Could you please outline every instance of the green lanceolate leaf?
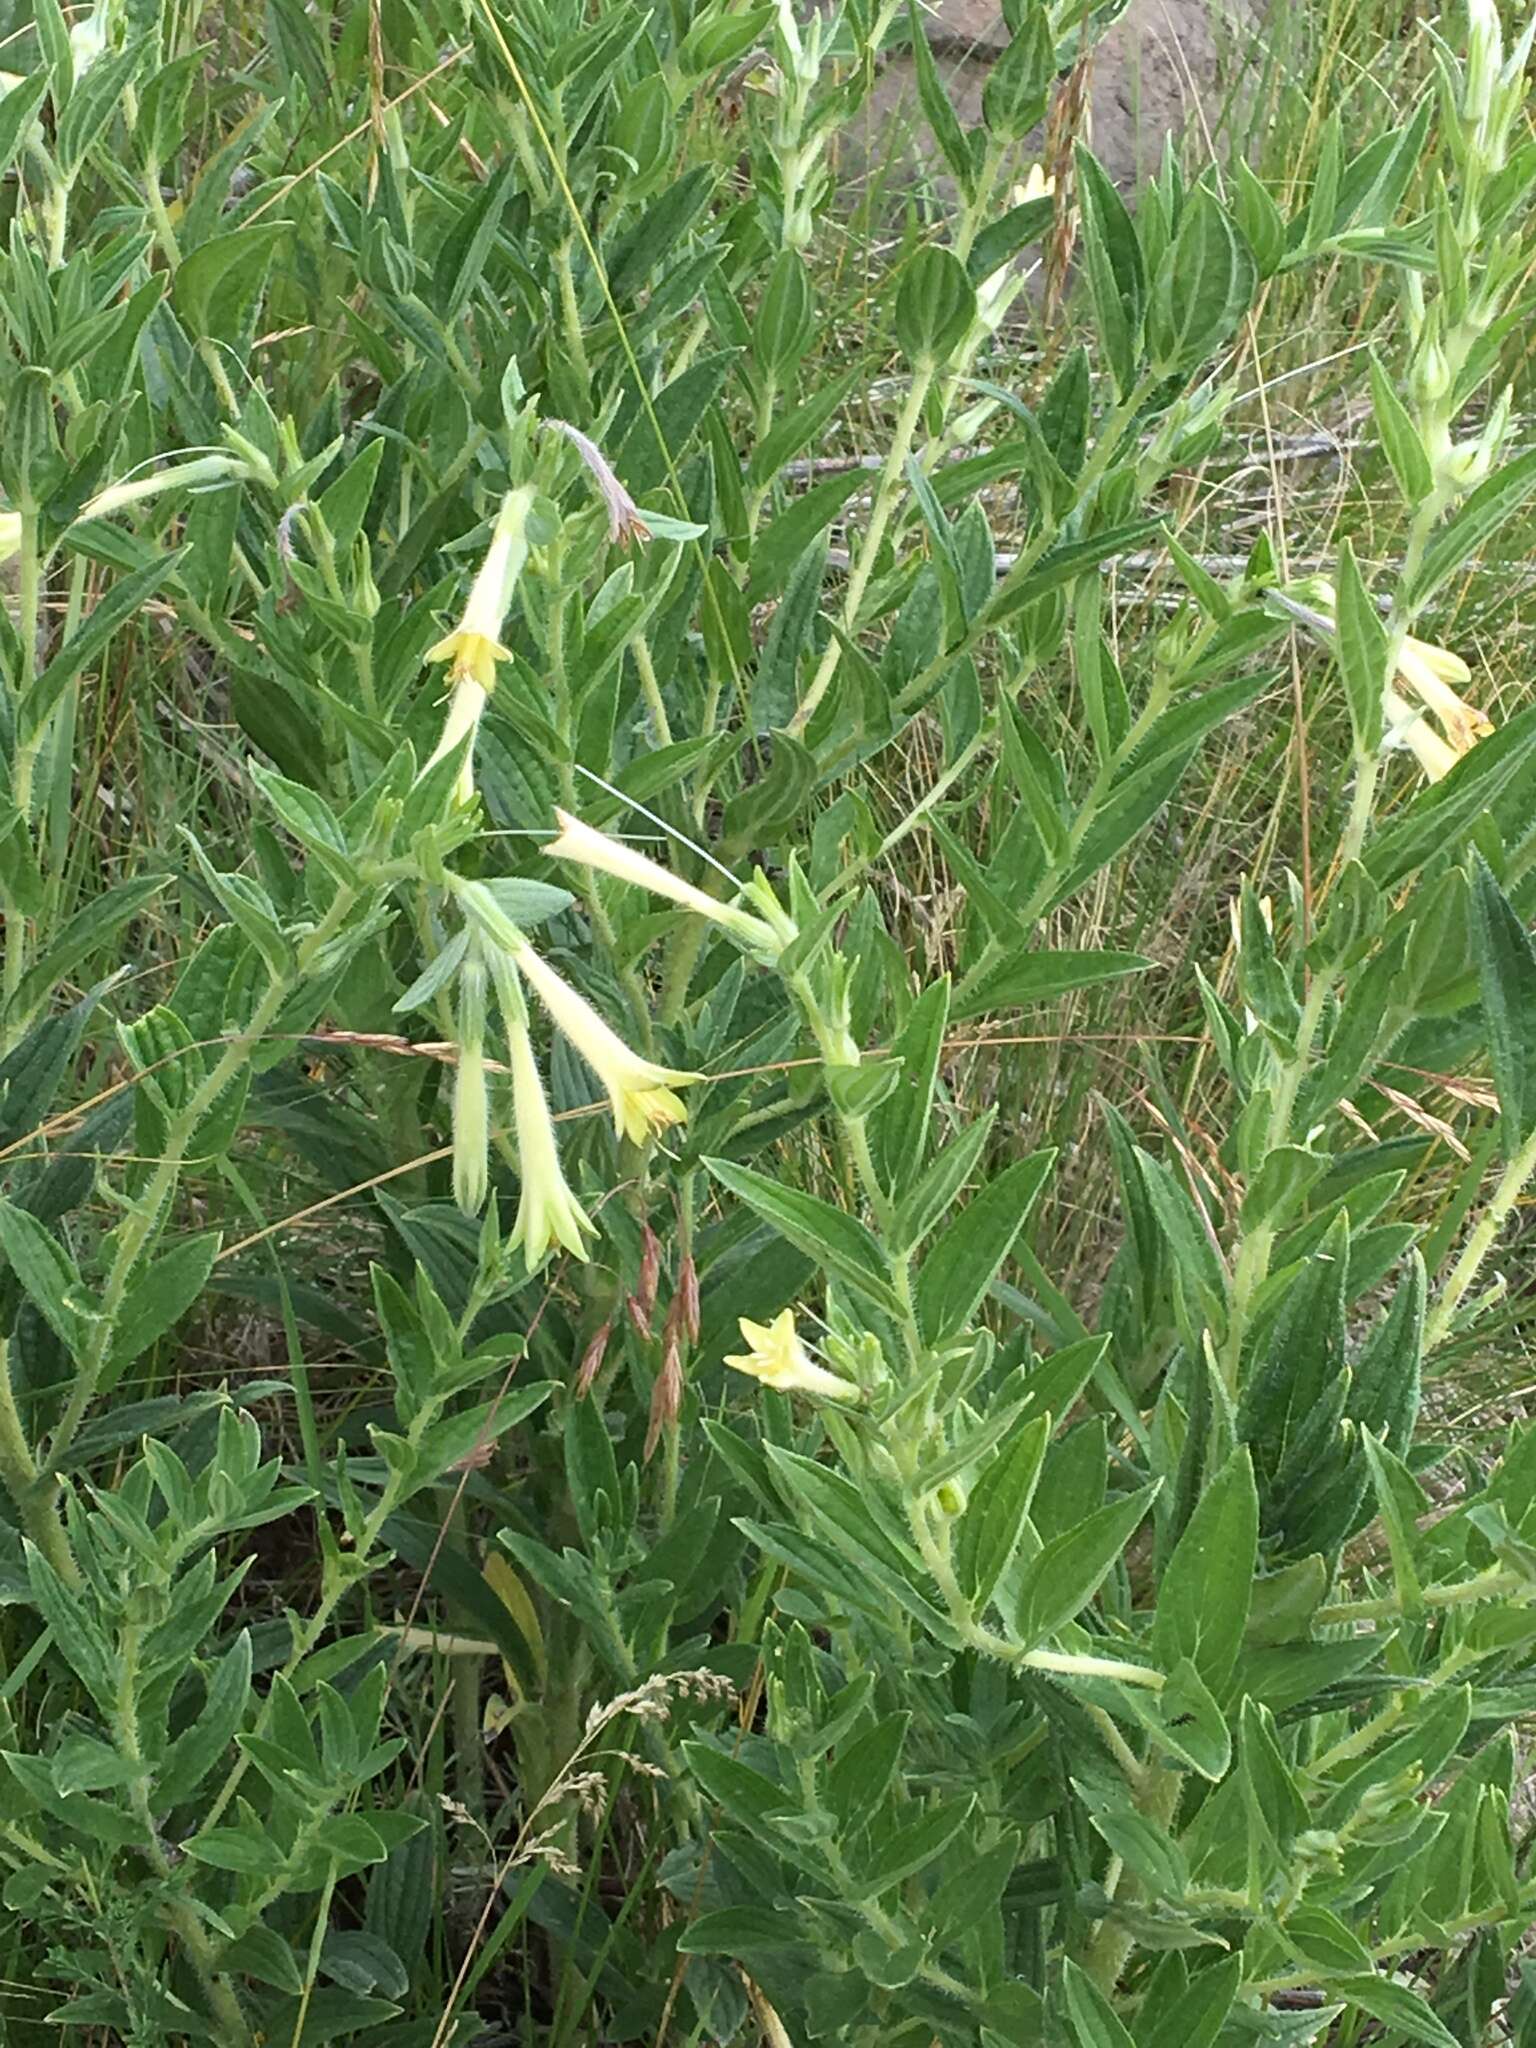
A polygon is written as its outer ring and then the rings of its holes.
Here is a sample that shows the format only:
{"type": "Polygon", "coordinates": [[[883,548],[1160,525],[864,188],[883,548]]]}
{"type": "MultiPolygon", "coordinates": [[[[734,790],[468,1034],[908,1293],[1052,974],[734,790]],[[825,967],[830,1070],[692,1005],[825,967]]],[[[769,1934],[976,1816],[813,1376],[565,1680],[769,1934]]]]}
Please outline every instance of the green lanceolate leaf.
{"type": "Polygon", "coordinates": [[[1235,1665],[1246,1624],[1257,1557],[1259,1505],[1248,1448],[1240,1444],[1198,1501],[1161,1578],[1153,1630],[1153,1651],[1166,1671],[1182,1657],[1190,1658],[1206,1685],[1221,1698],[1235,1665]]]}
{"type": "Polygon", "coordinates": [[[925,1255],[915,1289],[919,1325],[930,1343],[939,1344],[964,1330],[1001,1269],[1051,1171],[1056,1154],[1046,1150],[1009,1166],[969,1202],[925,1255]]]}
{"type": "Polygon", "coordinates": [[[1243,231],[1210,192],[1201,187],[1193,194],[1154,282],[1147,311],[1147,348],[1162,375],[1186,373],[1205,363],[1227,343],[1249,308],[1257,282],[1257,264],[1243,231]]]}
{"type": "Polygon", "coordinates": [[[754,1170],[714,1157],[703,1162],[716,1179],[791,1242],[831,1274],[858,1287],[875,1300],[894,1309],[898,1307],[886,1260],[875,1238],[861,1221],[805,1192],[785,1186],[754,1170]]]}
{"type": "Polygon", "coordinates": [[[1084,252],[1096,327],[1120,396],[1126,397],[1135,383],[1139,367],[1146,290],[1144,266],[1134,224],[1127,208],[1102,165],[1081,142],[1076,149],[1077,180],[1082,207],[1084,252]]]}
{"type": "Polygon", "coordinates": [[[1380,744],[1383,727],[1383,695],[1386,681],[1387,633],[1360,574],[1350,539],[1346,537],[1341,545],[1338,581],[1337,624],[1339,666],[1346,694],[1358,758],[1372,758],[1380,744]]]}
{"type": "Polygon", "coordinates": [[[1018,1424],[976,1482],[967,1501],[957,1543],[957,1567],[962,1585],[978,1615],[983,1614],[1021,1543],[1052,1428],[1049,1413],[1018,1424]]]}
{"type": "Polygon", "coordinates": [[[1536,951],[1529,934],[1481,857],[1474,857],[1472,930],[1495,1085],[1499,1100],[1502,1141],[1505,1157],[1514,1156],[1536,1125],[1536,951]]]}
{"type": "Polygon", "coordinates": [[[963,338],[975,316],[976,294],[964,266],[950,250],[930,245],[916,251],[903,272],[896,299],[895,322],[897,341],[913,366],[933,368],[943,363],[963,338]]]}
{"type": "Polygon", "coordinates": [[[1016,1637],[1027,1650],[1055,1634],[1084,1609],[1113,1568],[1157,1495],[1158,1481],[1125,1498],[1112,1501],[1051,1541],[1032,1559],[1022,1575],[1015,1624],[1016,1637]]]}

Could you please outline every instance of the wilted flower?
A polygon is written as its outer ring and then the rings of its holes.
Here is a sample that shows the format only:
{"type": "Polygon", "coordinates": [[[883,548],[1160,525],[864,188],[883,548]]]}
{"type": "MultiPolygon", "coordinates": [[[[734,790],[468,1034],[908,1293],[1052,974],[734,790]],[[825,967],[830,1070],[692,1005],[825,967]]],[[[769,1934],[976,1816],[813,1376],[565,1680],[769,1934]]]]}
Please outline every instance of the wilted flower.
{"type": "Polygon", "coordinates": [[[527,1268],[532,1273],[552,1245],[558,1243],[578,1259],[587,1256],[584,1234],[593,1232],[595,1227],[564,1177],[550,1113],[527,1029],[519,1017],[506,1016],[521,1196],[510,1243],[522,1246],[527,1268]]]}
{"type": "Polygon", "coordinates": [[[589,1003],[524,941],[513,952],[514,963],[538,996],[559,1028],[595,1073],[609,1098],[617,1132],[637,1143],[652,1134],[686,1119],[686,1107],[672,1089],[703,1078],[700,1074],[667,1069],[645,1059],[626,1046],[589,1003]]]}
{"type": "Polygon", "coordinates": [[[561,830],[558,836],[540,849],[547,858],[569,861],[613,876],[666,897],[734,931],[756,947],[777,950],[776,935],[764,920],[716,899],[629,846],[589,826],[562,809],[555,810],[561,830]]]}
{"type": "Polygon", "coordinates": [[[587,435],[569,423],[559,419],[550,419],[545,424],[552,430],[561,434],[574,446],[595,482],[607,508],[609,522],[608,537],[611,544],[627,546],[631,538],[643,542],[650,538],[650,531],[639,509],[596,443],[587,435]]]}
{"type": "Polygon", "coordinates": [[[459,625],[427,651],[428,662],[450,662],[451,697],[442,735],[427,765],[431,766],[469,739],[455,789],[459,800],[467,803],[473,794],[473,738],[495,682],[497,662],[512,658],[499,639],[511,594],[527,556],[526,520],[537,493],[529,485],[505,493],[493,530],[490,546],[472,585],[459,625]]]}
{"type": "Polygon", "coordinates": [[[859,1391],[812,1360],[797,1334],[793,1310],[786,1307],[771,1324],[763,1325],[744,1317],[738,1320],[742,1338],[750,1348],[746,1354],[726,1355],[724,1362],[779,1392],[801,1392],[843,1402],[857,1401],[859,1391]]]}

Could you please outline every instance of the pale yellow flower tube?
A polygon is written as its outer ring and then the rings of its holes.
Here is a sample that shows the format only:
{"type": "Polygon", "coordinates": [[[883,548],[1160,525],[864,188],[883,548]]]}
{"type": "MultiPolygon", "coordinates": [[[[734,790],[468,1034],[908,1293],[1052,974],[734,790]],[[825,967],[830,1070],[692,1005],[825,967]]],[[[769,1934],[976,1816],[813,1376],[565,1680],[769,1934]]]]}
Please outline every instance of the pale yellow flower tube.
{"type": "Polygon", "coordinates": [[[799,1338],[792,1309],[786,1308],[767,1326],[743,1317],[738,1320],[742,1338],[750,1349],[744,1354],[726,1355],[724,1363],[781,1393],[797,1392],[840,1402],[857,1402],[860,1390],[812,1360],[799,1338]]]}
{"type": "Polygon", "coordinates": [[[1450,772],[1461,756],[1428,723],[1424,712],[1410,704],[1395,691],[1388,689],[1384,696],[1389,744],[1402,746],[1412,753],[1429,782],[1437,782],[1450,772]]]}
{"type": "Polygon", "coordinates": [[[210,454],[153,471],[141,477],[107,486],[84,504],[78,516],[80,522],[102,518],[168,490],[227,480],[248,475],[248,465],[237,456],[210,454]]]}
{"type": "Polygon", "coordinates": [[[673,1088],[704,1078],[700,1074],[666,1069],[639,1056],[620,1039],[595,1009],[523,940],[511,952],[515,964],[563,1034],[593,1070],[609,1098],[617,1133],[636,1143],[687,1118],[686,1107],[673,1088]]]}
{"type": "Polygon", "coordinates": [[[561,830],[558,836],[540,849],[546,857],[570,862],[604,873],[667,898],[704,917],[733,929],[757,948],[777,949],[777,937],[765,921],[711,896],[640,852],[588,825],[562,809],[555,810],[561,830]]]}
{"type": "Polygon", "coordinates": [[[596,1228],[564,1177],[553,1123],[526,1025],[502,1003],[508,1038],[521,1195],[510,1243],[523,1249],[527,1271],[533,1272],[556,1243],[581,1260],[588,1254],[584,1233],[592,1233],[596,1228]]]}
{"type": "Polygon", "coordinates": [[[427,651],[427,662],[449,662],[452,688],[442,734],[426,766],[431,766],[469,739],[454,790],[459,802],[468,802],[473,794],[474,737],[495,682],[496,663],[512,658],[499,639],[513,589],[527,557],[526,521],[537,492],[525,485],[504,495],[485,557],[471,587],[459,625],[427,651]]]}

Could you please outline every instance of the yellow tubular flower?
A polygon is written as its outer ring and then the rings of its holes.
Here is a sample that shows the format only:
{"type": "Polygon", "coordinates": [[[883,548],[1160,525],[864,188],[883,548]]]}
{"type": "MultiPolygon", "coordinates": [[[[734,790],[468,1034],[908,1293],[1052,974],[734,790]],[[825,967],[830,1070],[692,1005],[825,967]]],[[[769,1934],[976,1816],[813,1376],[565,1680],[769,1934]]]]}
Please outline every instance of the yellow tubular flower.
{"type": "Polygon", "coordinates": [[[1388,730],[1388,745],[1405,747],[1412,752],[1429,781],[1437,782],[1450,772],[1459,758],[1457,752],[1430,727],[1423,712],[1411,705],[1390,687],[1386,692],[1384,705],[1388,730]]]}
{"type": "Polygon", "coordinates": [[[488,1145],[489,1122],[484,1058],[479,1048],[467,1045],[461,1048],[455,1071],[452,1123],[453,1139],[453,1176],[455,1201],[466,1215],[477,1215],[485,1202],[488,1182],[488,1145]]]}
{"type": "Polygon", "coordinates": [[[860,1391],[811,1359],[797,1333],[793,1311],[787,1307],[768,1326],[740,1317],[738,1326],[749,1349],[746,1354],[726,1355],[724,1363],[781,1393],[800,1392],[842,1402],[857,1401],[860,1391]]]}
{"type": "Polygon", "coordinates": [[[22,521],[20,513],[7,510],[0,510],[0,564],[18,552],[21,543],[22,521]]]}
{"type": "Polygon", "coordinates": [[[1053,196],[1055,191],[1055,178],[1047,174],[1040,162],[1032,164],[1022,186],[1016,187],[1013,196],[1015,205],[1053,196]]]}
{"type": "Polygon", "coordinates": [[[540,849],[547,858],[564,860],[602,872],[666,897],[701,915],[735,930],[756,946],[774,949],[778,943],[772,930],[764,921],[711,896],[629,846],[589,826],[562,809],[555,810],[561,830],[558,836],[540,849]]]}
{"type": "Polygon", "coordinates": [[[617,1133],[638,1144],[650,1135],[687,1119],[686,1106],[672,1089],[703,1078],[700,1074],[666,1069],[637,1055],[612,1031],[596,1010],[526,943],[513,952],[517,968],[536,993],[556,1025],[594,1071],[610,1100],[617,1133]]]}
{"type": "Polygon", "coordinates": [[[427,764],[428,768],[469,738],[454,792],[461,803],[473,796],[474,735],[495,682],[497,662],[512,659],[499,637],[514,585],[527,558],[526,520],[537,493],[527,485],[504,495],[487,553],[475,578],[458,626],[426,652],[427,662],[448,662],[452,689],[442,735],[427,764]]]}
{"type": "Polygon", "coordinates": [[[528,1032],[518,1018],[506,1015],[521,1196],[510,1244],[523,1247],[527,1270],[532,1273],[556,1242],[580,1260],[588,1255],[584,1235],[596,1229],[564,1177],[553,1124],[528,1032]]]}
{"type": "Polygon", "coordinates": [[[1450,652],[1409,638],[1405,640],[1398,662],[1398,676],[1439,720],[1455,758],[1467,753],[1477,741],[1490,735],[1494,729],[1492,722],[1474,706],[1466,702],[1451,685],[1471,681],[1471,672],[1466,663],[1450,652]]]}

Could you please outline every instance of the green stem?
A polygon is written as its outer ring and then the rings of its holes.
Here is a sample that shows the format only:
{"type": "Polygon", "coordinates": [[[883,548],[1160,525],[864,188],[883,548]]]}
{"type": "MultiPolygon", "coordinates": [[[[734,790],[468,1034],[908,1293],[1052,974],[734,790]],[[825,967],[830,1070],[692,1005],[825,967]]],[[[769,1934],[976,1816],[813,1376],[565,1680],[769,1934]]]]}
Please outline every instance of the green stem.
{"type": "Polygon", "coordinates": [[[0,1479],[19,1512],[25,1532],[61,1578],[70,1586],[79,1583],[79,1574],[63,1526],[53,1509],[37,1497],[38,1468],[21,1419],[11,1375],[9,1340],[0,1337],[0,1479]]]}
{"type": "MultiPolygon", "coordinates": [[[[1428,1608],[1447,1609],[1510,1596],[1521,1596],[1518,1604],[1527,1604],[1536,1591],[1528,1575],[1515,1568],[1494,1565],[1469,1580],[1424,1588],[1421,1603],[1428,1608]]],[[[1394,1593],[1361,1601],[1335,1603],[1318,1609],[1313,1619],[1317,1626],[1348,1625],[1396,1618],[1404,1612],[1399,1594],[1394,1593]]]]}
{"type": "MultiPolygon", "coordinates": [[[[1100,1921],[1084,1958],[1085,1969],[1106,1997],[1112,1997],[1136,1941],[1134,1927],[1108,1913],[1100,1921]]],[[[1145,1771],[1143,1788],[1135,1803],[1161,1834],[1170,1831],[1176,1814],[1183,1783],[1182,1774],[1160,1766],[1154,1766],[1145,1771]]],[[[1133,1902],[1139,1887],[1134,1877],[1127,1877],[1119,1887],[1121,1899],[1133,1902]]]]}
{"type": "Polygon", "coordinates": [[[1536,1129],[1507,1163],[1488,1206],[1470,1236],[1427,1320],[1424,1343],[1425,1354],[1437,1348],[1448,1337],[1460,1304],[1476,1280],[1482,1264],[1494,1246],[1526,1186],[1536,1172],[1536,1129]]]}
{"type": "Polygon", "coordinates": [[[95,1395],[106,1361],[123,1301],[138,1260],[160,1220],[179,1177],[185,1153],[199,1125],[247,1064],[252,1050],[272,1026],[295,987],[301,983],[314,959],[341,927],[355,902],[355,890],[341,889],[318,925],[299,946],[293,973],[272,981],[245,1030],[228,1042],[222,1055],[169,1127],[163,1152],[142,1194],[117,1230],[112,1261],[86,1351],[79,1363],[66,1405],[49,1447],[50,1470],[39,1477],[38,1484],[51,1502],[58,1489],[57,1469],[95,1395]]]}
{"type": "Polygon", "coordinates": [[[590,392],[591,376],[586,352],[571,256],[571,242],[568,237],[557,248],[555,260],[560,303],[566,342],[572,365],[579,377],[583,392],[590,392]]]}
{"type": "Polygon", "coordinates": [[[630,646],[642,692],[651,718],[657,745],[663,747],[673,744],[673,736],[648,643],[643,633],[636,635],[630,646]]]}
{"type": "MultiPolygon", "coordinates": [[[[918,363],[905,401],[900,412],[875,493],[869,525],[850,575],[844,601],[842,624],[845,637],[856,632],[860,608],[902,486],[903,475],[923,408],[938,365],[930,359],[918,363]]],[[[843,640],[832,635],[807,691],[788,727],[794,737],[801,737],[835,677],[841,658],[843,640]]]]}
{"type": "MultiPolygon", "coordinates": [[[[118,1749],[125,1759],[139,1768],[129,1787],[130,1802],[144,1832],[146,1854],[159,1879],[171,1878],[171,1865],[149,1805],[149,1780],[138,1727],[138,1669],[139,1629],[129,1622],[119,1632],[119,1674],[112,1728],[118,1749]]],[[[168,1913],[221,2029],[222,2048],[242,2048],[252,2039],[232,1983],[215,1967],[213,1947],[206,1930],[186,1900],[171,1898],[168,1913]]]]}

